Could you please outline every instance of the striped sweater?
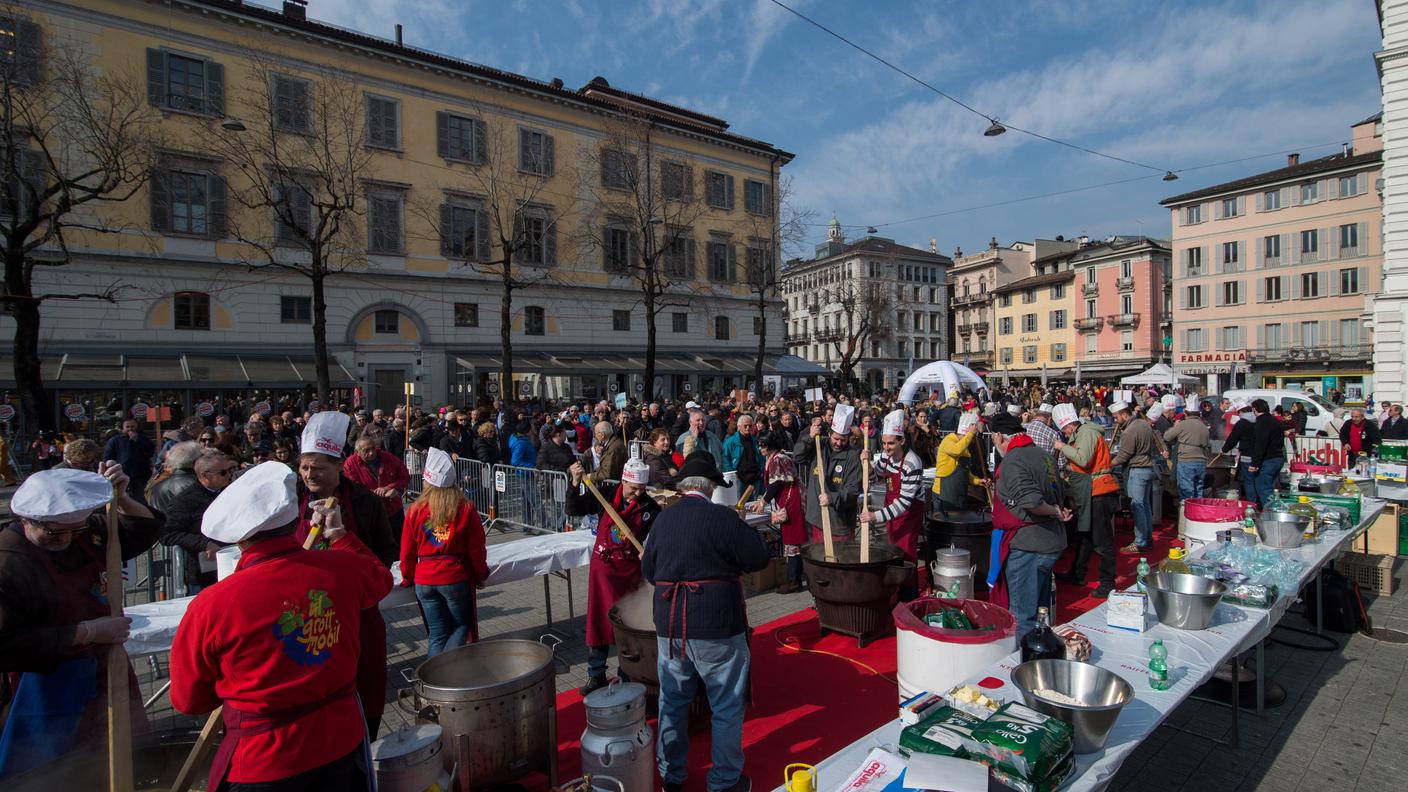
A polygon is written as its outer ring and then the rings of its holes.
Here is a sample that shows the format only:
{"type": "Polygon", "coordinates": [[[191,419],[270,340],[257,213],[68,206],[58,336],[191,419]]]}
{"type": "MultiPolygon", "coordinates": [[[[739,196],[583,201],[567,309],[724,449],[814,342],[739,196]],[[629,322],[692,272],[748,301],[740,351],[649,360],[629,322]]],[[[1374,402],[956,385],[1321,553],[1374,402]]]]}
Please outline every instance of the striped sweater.
{"type": "Polygon", "coordinates": [[[901,517],[923,493],[923,463],[919,456],[912,451],[907,451],[902,462],[897,462],[887,455],[882,455],[876,462],[873,469],[874,475],[887,479],[897,471],[901,473],[901,484],[899,494],[891,503],[875,513],[875,522],[884,524],[901,517]]]}

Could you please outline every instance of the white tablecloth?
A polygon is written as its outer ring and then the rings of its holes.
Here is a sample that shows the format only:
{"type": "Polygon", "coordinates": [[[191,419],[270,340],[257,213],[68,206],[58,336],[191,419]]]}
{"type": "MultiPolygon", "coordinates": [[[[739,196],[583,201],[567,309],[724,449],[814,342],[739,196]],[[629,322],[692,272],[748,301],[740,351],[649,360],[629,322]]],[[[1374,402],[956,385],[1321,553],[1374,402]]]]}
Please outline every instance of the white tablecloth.
{"type": "MultiPolygon", "coordinates": [[[[488,585],[498,585],[588,565],[595,538],[588,530],[533,536],[487,546],[487,561],[490,572],[488,585]]],[[[131,634],[125,646],[129,656],[141,656],[169,651],[176,630],[192,598],[188,597],[128,607],[125,612],[133,621],[131,634]]],[[[400,587],[401,578],[398,561],[392,568],[393,579],[398,586],[379,604],[383,610],[414,603],[414,591],[400,587]]]]}
{"type": "MultiPolygon", "coordinates": [[[[1210,680],[1215,671],[1234,655],[1250,648],[1269,633],[1297,597],[1299,591],[1289,591],[1270,609],[1245,608],[1221,602],[1207,631],[1180,631],[1158,623],[1150,610],[1150,626],[1143,634],[1106,627],[1105,604],[1079,616],[1070,623],[1089,638],[1094,649],[1091,663],[1124,677],[1134,689],[1135,699],[1123,708],[1102,751],[1076,756],[1077,774],[1065,790],[1103,790],[1125,760],[1195,689],[1210,680]],[[1172,686],[1166,691],[1155,691],[1148,685],[1147,652],[1154,639],[1161,639],[1167,649],[1172,686]]],[[[817,765],[820,792],[831,792],[847,779],[874,747],[897,746],[902,727],[898,720],[891,720],[817,765]]],[[[1313,580],[1315,575],[1379,517],[1385,501],[1365,498],[1357,529],[1323,537],[1319,541],[1283,552],[1307,564],[1300,578],[1301,587],[1313,580]]],[[[1011,683],[1010,673],[1020,660],[1014,652],[972,683],[988,675],[1003,682],[1002,688],[984,691],[990,698],[1022,701],[1021,692],[1011,683]]]]}

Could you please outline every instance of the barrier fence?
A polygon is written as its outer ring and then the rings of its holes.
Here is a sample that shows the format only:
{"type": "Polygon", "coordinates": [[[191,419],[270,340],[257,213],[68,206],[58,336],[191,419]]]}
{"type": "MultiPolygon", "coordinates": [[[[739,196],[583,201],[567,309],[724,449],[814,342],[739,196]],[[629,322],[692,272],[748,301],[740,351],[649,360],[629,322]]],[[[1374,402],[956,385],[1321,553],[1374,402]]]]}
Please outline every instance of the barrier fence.
{"type": "MultiPolygon", "coordinates": [[[[566,473],[503,465],[490,465],[476,460],[460,459],[455,464],[460,485],[465,494],[474,504],[486,528],[515,529],[543,533],[570,530],[576,523],[566,515],[566,493],[569,479],[566,473]]],[[[410,448],[406,453],[406,465],[412,475],[405,494],[408,501],[418,498],[423,489],[424,453],[410,448]]]]}
{"type": "Polygon", "coordinates": [[[1295,457],[1293,461],[1315,465],[1333,466],[1342,468],[1348,466],[1347,450],[1339,438],[1327,438],[1296,436],[1294,444],[1295,457]]]}

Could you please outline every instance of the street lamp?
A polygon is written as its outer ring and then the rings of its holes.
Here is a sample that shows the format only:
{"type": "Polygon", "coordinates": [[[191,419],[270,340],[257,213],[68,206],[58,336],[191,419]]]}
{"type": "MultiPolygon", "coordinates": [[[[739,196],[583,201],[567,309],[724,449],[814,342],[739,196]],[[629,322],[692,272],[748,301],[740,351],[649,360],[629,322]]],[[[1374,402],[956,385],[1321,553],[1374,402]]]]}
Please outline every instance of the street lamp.
{"type": "Polygon", "coordinates": [[[1008,130],[996,119],[992,117],[990,126],[983,132],[984,136],[991,137],[995,137],[1003,134],[1008,130]]]}
{"type": "Polygon", "coordinates": [[[238,119],[226,117],[221,123],[222,129],[233,132],[241,132],[246,131],[246,126],[238,119]]]}
{"type": "Polygon", "coordinates": [[[1166,174],[1162,177],[1162,181],[1167,182],[1177,181],[1179,177],[1173,172],[1171,170],[1166,172],[1166,174]]]}

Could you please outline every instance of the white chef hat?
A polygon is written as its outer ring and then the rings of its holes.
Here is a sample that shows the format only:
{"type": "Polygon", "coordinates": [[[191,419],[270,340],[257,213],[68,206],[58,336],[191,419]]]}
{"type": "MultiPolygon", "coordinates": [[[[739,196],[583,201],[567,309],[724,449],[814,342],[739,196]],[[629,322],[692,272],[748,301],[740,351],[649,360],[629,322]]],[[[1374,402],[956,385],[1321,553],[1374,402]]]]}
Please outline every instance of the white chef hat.
{"type": "Polygon", "coordinates": [[[298,518],[299,504],[295,486],[296,478],[291,468],[282,462],[270,461],[253,467],[237,478],[217,496],[204,513],[201,524],[201,532],[210,539],[230,544],[242,541],[260,532],[281,528],[298,518]]]}
{"type": "Polygon", "coordinates": [[[699,409],[699,404],[692,400],[686,402],[685,407],[688,409],[699,409]]]}
{"type": "Polygon", "coordinates": [[[852,406],[845,404],[837,404],[834,408],[831,432],[838,434],[847,434],[850,432],[855,410],[852,406]]]}
{"type": "Polygon", "coordinates": [[[900,438],[904,437],[905,414],[903,410],[897,409],[887,414],[884,418],[882,431],[882,435],[887,435],[900,438]]]}
{"type": "Polygon", "coordinates": [[[1160,398],[1161,409],[1165,411],[1179,409],[1184,407],[1185,403],[1184,399],[1176,394],[1167,394],[1160,398]]]}
{"type": "Polygon", "coordinates": [[[10,503],[10,512],[16,516],[36,522],[73,523],[83,520],[94,511],[110,502],[114,494],[113,484],[98,473],[68,468],[39,471],[29,476],[16,492],[10,503]]]}
{"type": "Polygon", "coordinates": [[[1020,416],[1022,412],[1020,405],[1014,404],[1009,404],[1007,408],[1007,414],[1014,416],[1020,416]]]}
{"type": "Polygon", "coordinates": [[[1248,402],[1239,400],[1237,401],[1233,401],[1229,406],[1229,411],[1236,413],[1239,413],[1251,409],[1248,402]]]}
{"type": "Polygon", "coordinates": [[[1074,405],[1067,403],[1063,403],[1054,406],[1052,414],[1057,427],[1063,429],[1067,426],[1080,420],[1074,405]]]}
{"type": "Polygon", "coordinates": [[[979,418],[975,413],[970,412],[966,412],[960,416],[957,427],[957,432],[960,434],[966,433],[969,429],[978,424],[979,418]]]}
{"type": "Polygon", "coordinates": [[[989,417],[997,415],[998,411],[998,405],[993,402],[986,402],[983,408],[983,415],[989,417]]]}
{"type": "Polygon", "coordinates": [[[640,485],[647,485],[649,481],[650,470],[647,464],[639,459],[630,459],[623,467],[621,477],[622,483],[626,483],[640,485]]]}
{"type": "Polygon", "coordinates": [[[1036,408],[1036,413],[1043,414],[1052,414],[1054,409],[1052,405],[1048,403],[1042,403],[1036,408]]]}
{"type": "Polygon", "coordinates": [[[1121,411],[1126,412],[1130,412],[1130,406],[1128,402],[1122,401],[1114,401],[1109,407],[1109,411],[1113,414],[1121,411]]]}
{"type": "Polygon", "coordinates": [[[301,453],[321,453],[338,459],[342,458],[350,424],[350,419],[345,413],[329,410],[315,413],[309,420],[301,436],[301,453]]]}
{"type": "Polygon", "coordinates": [[[456,481],[456,472],[454,462],[449,454],[437,448],[429,448],[425,462],[423,474],[423,480],[431,486],[444,488],[453,486],[456,481]]]}

